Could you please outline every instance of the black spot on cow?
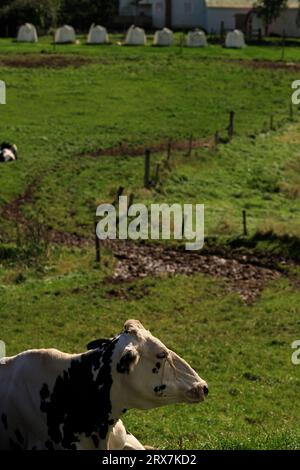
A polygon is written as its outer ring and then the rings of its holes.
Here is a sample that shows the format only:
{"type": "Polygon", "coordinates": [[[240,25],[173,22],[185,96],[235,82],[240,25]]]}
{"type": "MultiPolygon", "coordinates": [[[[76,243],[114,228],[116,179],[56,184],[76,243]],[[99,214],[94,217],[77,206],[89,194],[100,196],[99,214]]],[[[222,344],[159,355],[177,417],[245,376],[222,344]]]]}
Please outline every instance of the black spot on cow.
{"type": "Polygon", "coordinates": [[[89,350],[91,350],[105,347],[111,340],[107,339],[96,339],[98,340],[94,340],[88,343],[87,348],[89,350]]]}
{"type": "Polygon", "coordinates": [[[157,368],[153,368],[152,371],[152,373],[157,374],[158,373],[158,369],[157,368]]]}
{"type": "Polygon", "coordinates": [[[123,355],[117,365],[117,372],[120,373],[125,373],[129,374],[130,369],[130,365],[136,360],[136,356],[133,351],[128,351],[123,355]]]}
{"type": "Polygon", "coordinates": [[[24,444],[24,438],[20,430],[18,429],[15,430],[15,435],[17,439],[20,444],[24,444]]]}
{"type": "Polygon", "coordinates": [[[42,400],[46,400],[50,395],[50,392],[47,384],[44,384],[40,392],[40,395],[42,400]]]}
{"type": "Polygon", "coordinates": [[[154,392],[158,393],[166,389],[166,385],[165,384],[161,384],[163,385],[157,386],[154,388],[154,392]]]}
{"type": "Polygon", "coordinates": [[[8,429],[8,425],[7,416],[6,414],[2,413],[1,418],[1,420],[6,431],[8,429]]]}
{"type": "Polygon", "coordinates": [[[159,369],[160,369],[161,365],[161,363],[159,362],[156,363],[156,368],[159,369]]]}
{"type": "Polygon", "coordinates": [[[57,377],[53,389],[47,398],[43,398],[45,391],[44,385],[40,392],[41,396],[40,410],[46,414],[48,434],[51,441],[62,448],[73,450],[79,440],[79,436],[83,434],[87,437],[97,434],[101,440],[105,440],[109,427],[108,422],[110,418],[111,410],[110,391],[112,384],[111,361],[117,338],[103,342],[101,348],[93,349],[83,355],[78,359],[71,361],[70,367],[57,377]]]}

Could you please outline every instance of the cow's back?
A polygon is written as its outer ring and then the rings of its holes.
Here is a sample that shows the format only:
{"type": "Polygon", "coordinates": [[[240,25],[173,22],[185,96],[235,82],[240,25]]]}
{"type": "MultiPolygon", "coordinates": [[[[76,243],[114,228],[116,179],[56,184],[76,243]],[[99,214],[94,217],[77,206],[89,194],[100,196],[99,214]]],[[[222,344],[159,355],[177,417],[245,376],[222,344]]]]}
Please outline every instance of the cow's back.
{"type": "Polygon", "coordinates": [[[45,442],[47,435],[46,417],[41,412],[41,394],[44,386],[51,390],[57,378],[67,366],[73,356],[62,353],[56,350],[31,350],[13,357],[1,359],[0,364],[0,449],[29,449],[38,447],[37,444],[40,440],[39,448],[44,448],[45,442]]]}

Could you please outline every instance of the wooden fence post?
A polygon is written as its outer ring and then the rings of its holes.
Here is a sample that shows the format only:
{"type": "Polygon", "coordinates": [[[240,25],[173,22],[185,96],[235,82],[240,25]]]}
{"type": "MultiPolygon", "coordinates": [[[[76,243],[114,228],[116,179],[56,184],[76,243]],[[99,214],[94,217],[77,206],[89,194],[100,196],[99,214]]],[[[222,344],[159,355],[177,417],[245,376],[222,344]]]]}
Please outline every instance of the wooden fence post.
{"type": "Polygon", "coordinates": [[[182,222],[182,238],[184,238],[185,234],[186,219],[186,215],[183,215],[182,222]]]}
{"type": "Polygon", "coordinates": [[[118,204],[119,202],[119,198],[123,193],[125,188],[121,186],[120,186],[117,191],[115,200],[113,201],[112,205],[114,205],[114,206],[118,204]]]}
{"type": "Polygon", "coordinates": [[[231,140],[233,136],[234,132],[235,124],[235,113],[234,111],[230,111],[229,121],[228,134],[229,140],[231,140]]]}
{"type": "Polygon", "coordinates": [[[221,21],[220,27],[220,31],[221,43],[222,45],[225,35],[225,26],[224,21],[221,21]]]}
{"type": "Polygon", "coordinates": [[[145,164],[144,183],[144,187],[148,189],[150,186],[150,173],[151,157],[151,153],[149,149],[146,149],[145,154],[145,164]]]}
{"type": "Polygon", "coordinates": [[[215,135],[214,136],[214,141],[215,145],[218,145],[220,142],[220,138],[219,131],[216,131],[215,135]]]}
{"type": "Polygon", "coordinates": [[[134,198],[134,194],[132,193],[130,193],[128,201],[128,210],[129,212],[129,208],[132,206],[134,198]]]}
{"type": "Polygon", "coordinates": [[[100,239],[98,237],[96,231],[97,227],[97,223],[96,220],[94,224],[95,234],[95,242],[96,258],[96,262],[100,264],[101,256],[100,239]]]}
{"type": "Polygon", "coordinates": [[[248,235],[247,224],[247,215],[246,210],[243,210],[243,235],[246,236],[248,235]]]}
{"type": "Polygon", "coordinates": [[[258,30],[258,41],[261,42],[262,42],[262,30],[260,27],[258,30]]]}

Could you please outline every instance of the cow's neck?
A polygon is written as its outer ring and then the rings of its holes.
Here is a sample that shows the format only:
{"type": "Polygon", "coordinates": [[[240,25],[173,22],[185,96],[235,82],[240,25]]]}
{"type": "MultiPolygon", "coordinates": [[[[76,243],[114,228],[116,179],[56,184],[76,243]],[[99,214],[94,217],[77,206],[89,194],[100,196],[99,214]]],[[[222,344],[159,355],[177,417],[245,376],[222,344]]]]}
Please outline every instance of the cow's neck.
{"type": "Polygon", "coordinates": [[[41,392],[41,410],[46,414],[49,436],[53,442],[65,448],[72,448],[72,443],[76,441],[77,435],[85,435],[88,439],[96,436],[101,442],[106,442],[109,429],[114,423],[112,419],[118,419],[118,416],[112,416],[112,410],[111,392],[112,382],[111,363],[115,346],[113,341],[101,349],[90,351],[70,360],[68,365],[57,378],[52,390],[48,393],[45,386],[41,392]]]}

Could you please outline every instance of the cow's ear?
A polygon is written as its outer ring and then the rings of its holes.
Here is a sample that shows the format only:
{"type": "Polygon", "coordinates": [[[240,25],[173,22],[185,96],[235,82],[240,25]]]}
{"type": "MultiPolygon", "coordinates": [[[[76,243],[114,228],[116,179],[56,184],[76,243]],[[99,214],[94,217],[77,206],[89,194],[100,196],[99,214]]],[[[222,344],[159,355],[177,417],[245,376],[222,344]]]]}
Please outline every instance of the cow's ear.
{"type": "Polygon", "coordinates": [[[92,341],[87,344],[87,350],[92,350],[94,349],[101,348],[107,344],[107,343],[111,341],[107,339],[97,339],[92,341]]]}
{"type": "Polygon", "coordinates": [[[117,364],[117,372],[121,373],[125,373],[129,374],[133,369],[134,367],[138,362],[140,357],[138,352],[136,348],[133,347],[125,349],[118,363],[117,364]]]}

